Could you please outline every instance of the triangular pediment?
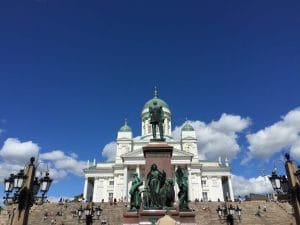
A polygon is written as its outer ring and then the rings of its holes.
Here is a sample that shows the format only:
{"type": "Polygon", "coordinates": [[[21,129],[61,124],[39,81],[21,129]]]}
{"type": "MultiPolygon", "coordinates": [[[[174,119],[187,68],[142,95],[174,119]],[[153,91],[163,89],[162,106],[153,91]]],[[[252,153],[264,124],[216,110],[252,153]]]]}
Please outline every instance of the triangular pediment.
{"type": "MultiPolygon", "coordinates": [[[[136,150],[135,150],[131,152],[126,153],[120,156],[123,158],[144,158],[143,149],[141,148],[136,150]]],[[[193,157],[193,154],[187,152],[174,148],[173,151],[173,157],[193,157]]]]}
{"type": "Polygon", "coordinates": [[[139,157],[144,157],[142,148],[135,150],[124,154],[120,156],[123,158],[139,157]]]}
{"type": "Polygon", "coordinates": [[[184,151],[174,148],[173,151],[173,156],[180,157],[178,156],[191,157],[194,155],[188,152],[184,151]]]}

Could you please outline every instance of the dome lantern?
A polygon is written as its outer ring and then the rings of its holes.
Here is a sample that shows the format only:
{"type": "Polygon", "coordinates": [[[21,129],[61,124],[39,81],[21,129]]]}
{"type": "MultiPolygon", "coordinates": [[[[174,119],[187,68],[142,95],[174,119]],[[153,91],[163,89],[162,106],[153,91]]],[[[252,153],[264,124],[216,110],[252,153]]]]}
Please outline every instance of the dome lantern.
{"type": "Polygon", "coordinates": [[[122,132],[131,132],[131,128],[129,127],[127,123],[127,119],[125,119],[125,124],[121,127],[119,131],[122,132]]]}

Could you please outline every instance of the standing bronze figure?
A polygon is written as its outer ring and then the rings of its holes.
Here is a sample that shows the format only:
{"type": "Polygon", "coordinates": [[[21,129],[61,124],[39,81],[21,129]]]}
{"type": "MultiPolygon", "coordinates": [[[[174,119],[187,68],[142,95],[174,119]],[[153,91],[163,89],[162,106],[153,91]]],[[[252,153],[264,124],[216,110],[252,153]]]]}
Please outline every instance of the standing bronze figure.
{"type": "Polygon", "coordinates": [[[133,175],[132,185],[131,188],[129,192],[131,196],[130,199],[130,210],[134,211],[138,211],[140,209],[141,201],[142,203],[141,194],[139,188],[143,183],[138,176],[137,172],[136,174],[135,172],[133,175]]]}
{"type": "Polygon", "coordinates": [[[156,164],[152,164],[151,169],[147,175],[147,184],[149,188],[150,196],[151,200],[150,203],[150,207],[154,208],[158,208],[161,207],[160,198],[160,189],[162,185],[163,179],[165,177],[165,173],[161,173],[157,168],[157,166],[156,164]]]}
{"type": "Polygon", "coordinates": [[[149,108],[150,118],[150,124],[152,124],[152,128],[153,138],[154,140],[158,139],[156,137],[156,128],[158,125],[160,136],[160,140],[164,140],[163,128],[164,118],[164,114],[162,108],[162,106],[158,105],[157,101],[154,101],[153,103],[153,107],[150,106],[149,108]]]}
{"type": "Polygon", "coordinates": [[[178,197],[179,201],[179,207],[180,211],[188,211],[190,210],[188,206],[188,177],[186,173],[186,170],[184,170],[179,167],[178,168],[175,173],[176,173],[176,179],[179,189],[178,197]]]}

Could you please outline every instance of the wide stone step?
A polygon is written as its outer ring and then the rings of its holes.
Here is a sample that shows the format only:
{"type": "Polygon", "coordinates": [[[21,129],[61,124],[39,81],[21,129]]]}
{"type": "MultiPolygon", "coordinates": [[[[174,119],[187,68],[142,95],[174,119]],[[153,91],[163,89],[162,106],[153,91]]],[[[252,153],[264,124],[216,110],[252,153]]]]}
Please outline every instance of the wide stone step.
{"type": "MultiPolygon", "coordinates": [[[[243,202],[240,204],[236,203],[232,203],[233,206],[239,205],[242,210],[241,222],[237,220],[237,216],[235,214],[236,221],[240,225],[286,225],[295,224],[295,221],[292,215],[292,207],[287,203],[263,202],[243,202]],[[261,208],[261,217],[255,216],[259,205],[261,208]],[[264,204],[266,207],[266,212],[262,211],[264,204]]],[[[49,225],[52,219],[55,219],[57,225],[63,224],[68,225],[85,224],[84,220],[78,221],[78,217],[74,217],[72,213],[76,211],[81,205],[85,206],[85,204],[76,202],[76,203],[71,202],[64,205],[60,205],[56,203],[47,203],[43,205],[35,205],[30,209],[29,225],[49,225]],[[44,219],[45,212],[49,213],[47,219],[44,219]]],[[[220,224],[220,222],[215,208],[225,203],[219,202],[201,202],[199,203],[191,203],[190,206],[196,213],[196,223],[200,225],[208,225],[227,224],[223,219],[220,224]]],[[[107,203],[101,204],[102,212],[99,220],[94,221],[93,225],[100,225],[102,219],[106,219],[109,225],[122,225],[123,212],[128,211],[123,202],[116,205],[111,205],[107,203]]],[[[8,215],[6,210],[3,210],[0,215],[0,225],[8,225],[8,215]]]]}

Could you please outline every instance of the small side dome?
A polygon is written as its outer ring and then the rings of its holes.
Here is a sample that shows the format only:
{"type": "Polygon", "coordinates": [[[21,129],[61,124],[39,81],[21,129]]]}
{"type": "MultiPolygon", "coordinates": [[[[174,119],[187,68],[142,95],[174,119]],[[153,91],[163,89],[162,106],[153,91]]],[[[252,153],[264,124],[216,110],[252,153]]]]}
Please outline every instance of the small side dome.
{"type": "Polygon", "coordinates": [[[122,132],[131,132],[131,128],[128,126],[127,121],[128,120],[125,120],[125,124],[121,127],[119,131],[122,132]]]}
{"type": "Polygon", "coordinates": [[[194,129],[192,125],[190,123],[186,122],[184,126],[182,127],[182,131],[194,131],[194,129]]]}

